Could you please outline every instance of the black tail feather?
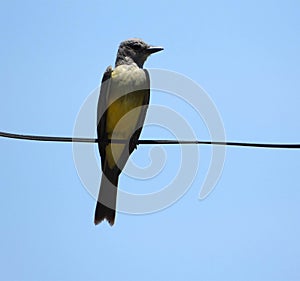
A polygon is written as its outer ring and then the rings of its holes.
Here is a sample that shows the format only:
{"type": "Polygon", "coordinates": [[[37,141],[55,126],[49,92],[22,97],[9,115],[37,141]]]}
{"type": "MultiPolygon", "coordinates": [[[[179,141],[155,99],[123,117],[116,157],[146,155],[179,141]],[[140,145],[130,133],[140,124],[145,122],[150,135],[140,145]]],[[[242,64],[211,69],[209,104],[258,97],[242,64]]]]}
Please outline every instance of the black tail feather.
{"type": "Polygon", "coordinates": [[[94,221],[95,225],[99,224],[100,223],[105,219],[108,221],[111,226],[113,226],[115,219],[115,210],[109,208],[102,204],[103,203],[97,202],[95,213],[95,216],[94,221]]]}

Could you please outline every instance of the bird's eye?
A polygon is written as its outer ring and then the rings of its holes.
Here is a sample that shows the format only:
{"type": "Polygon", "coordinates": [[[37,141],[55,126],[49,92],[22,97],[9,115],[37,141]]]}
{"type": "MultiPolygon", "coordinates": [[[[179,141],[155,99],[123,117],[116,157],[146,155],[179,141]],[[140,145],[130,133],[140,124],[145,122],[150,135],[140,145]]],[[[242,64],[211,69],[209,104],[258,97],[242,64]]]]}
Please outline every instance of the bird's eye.
{"type": "Polygon", "coordinates": [[[132,45],[132,48],[135,50],[140,50],[141,49],[141,45],[137,44],[133,44],[135,45],[132,45]]]}

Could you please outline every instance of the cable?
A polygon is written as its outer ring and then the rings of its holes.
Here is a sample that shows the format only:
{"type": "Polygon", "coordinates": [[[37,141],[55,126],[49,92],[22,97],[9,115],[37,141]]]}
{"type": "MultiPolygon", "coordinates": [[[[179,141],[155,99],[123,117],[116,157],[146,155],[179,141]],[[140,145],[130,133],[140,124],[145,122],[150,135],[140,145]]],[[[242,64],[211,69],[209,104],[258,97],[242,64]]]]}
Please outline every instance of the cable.
{"type": "Polygon", "coordinates": [[[0,137],[10,138],[15,139],[30,140],[35,141],[39,141],[58,142],[78,142],[93,143],[97,143],[98,141],[97,139],[89,138],[82,138],[62,137],[54,137],[48,136],[30,135],[16,134],[12,133],[2,132],[0,130],[0,137]]]}
{"type": "MultiPolygon", "coordinates": [[[[180,144],[185,145],[190,144],[203,145],[213,145],[232,146],[247,147],[266,148],[289,149],[300,149],[300,144],[281,144],[259,143],[232,142],[211,141],[185,140],[138,140],[138,144],[147,145],[147,144],[156,145],[163,145],[180,144]]],[[[60,142],[67,142],[90,143],[98,143],[98,139],[91,138],[65,137],[40,136],[36,135],[28,135],[9,133],[0,131],[0,137],[16,139],[28,140],[37,141],[60,142]]],[[[107,142],[120,143],[124,143],[127,141],[114,139],[107,142]]]]}

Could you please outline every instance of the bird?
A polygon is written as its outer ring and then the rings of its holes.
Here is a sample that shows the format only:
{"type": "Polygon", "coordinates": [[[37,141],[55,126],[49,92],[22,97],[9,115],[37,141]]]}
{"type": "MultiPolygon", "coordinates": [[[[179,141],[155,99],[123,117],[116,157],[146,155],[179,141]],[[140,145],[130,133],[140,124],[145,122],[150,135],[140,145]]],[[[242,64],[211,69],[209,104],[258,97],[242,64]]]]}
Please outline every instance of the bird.
{"type": "Polygon", "coordinates": [[[114,226],[116,212],[117,192],[119,177],[130,155],[137,147],[137,143],[141,133],[150,99],[150,80],[148,71],[142,68],[146,60],[150,55],[163,50],[163,47],[153,46],[146,43],[142,40],[137,38],[133,38],[121,42],[118,49],[114,69],[110,65],[105,71],[102,78],[97,109],[97,130],[98,148],[100,153],[102,174],[99,192],[95,210],[94,223],[96,225],[106,219],[111,226],[114,226]],[[115,142],[112,140],[121,140],[115,142]]]}

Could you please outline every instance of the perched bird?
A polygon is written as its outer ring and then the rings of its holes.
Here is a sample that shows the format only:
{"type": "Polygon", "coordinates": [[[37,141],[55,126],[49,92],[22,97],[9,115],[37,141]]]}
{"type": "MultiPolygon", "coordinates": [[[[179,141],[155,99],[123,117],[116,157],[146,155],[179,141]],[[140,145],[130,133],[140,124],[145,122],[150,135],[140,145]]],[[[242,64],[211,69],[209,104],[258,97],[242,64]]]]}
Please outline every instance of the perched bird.
{"type": "Polygon", "coordinates": [[[150,81],[148,72],[143,69],[143,64],[150,55],[164,49],[163,48],[151,46],[139,39],[130,39],[120,43],[118,51],[114,70],[110,65],[106,70],[103,76],[98,103],[97,116],[97,124],[98,146],[101,158],[102,175],[100,189],[95,212],[94,224],[98,224],[105,219],[113,226],[115,219],[118,179],[130,155],[136,147],[142,128],[145,118],[150,96],[150,81]],[[117,140],[122,140],[119,142],[109,141],[112,139],[117,140]]]}

